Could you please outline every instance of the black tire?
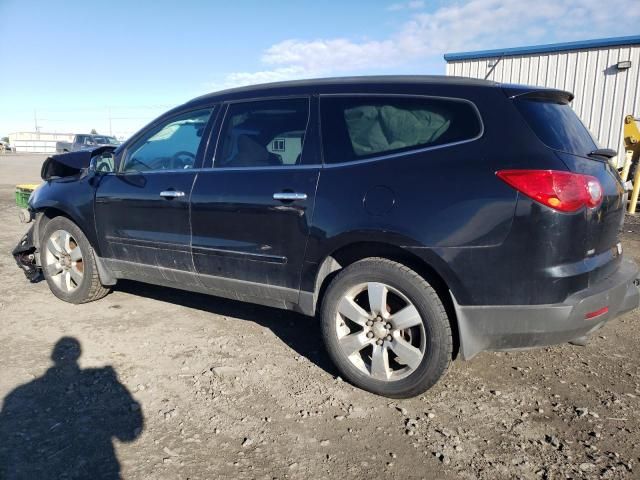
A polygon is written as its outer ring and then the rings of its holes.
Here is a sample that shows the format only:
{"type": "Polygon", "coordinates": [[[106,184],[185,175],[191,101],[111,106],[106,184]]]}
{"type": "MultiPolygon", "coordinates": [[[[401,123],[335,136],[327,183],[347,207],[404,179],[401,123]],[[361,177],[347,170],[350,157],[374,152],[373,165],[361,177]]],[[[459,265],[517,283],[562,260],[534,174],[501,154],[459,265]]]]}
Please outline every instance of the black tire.
{"type": "Polygon", "coordinates": [[[52,293],[60,299],[73,304],[81,304],[100,299],[109,293],[110,289],[101,284],[98,273],[93,248],[80,228],[68,218],[60,216],[54,218],[47,222],[42,232],[40,242],[40,258],[44,276],[52,293]],[[60,280],[54,280],[52,275],[54,268],[47,268],[47,256],[48,242],[57,231],[64,231],[69,233],[82,254],[82,279],[69,291],[60,286],[60,280]]]}
{"type": "Polygon", "coordinates": [[[382,396],[394,398],[408,398],[421,394],[430,388],[445,374],[452,359],[452,335],[450,323],[444,307],[436,292],[424,278],[406,266],[383,258],[370,258],[356,262],[340,271],[329,285],[324,296],[320,312],[322,335],[330,357],[346,380],[363,389],[382,396]],[[422,361],[408,376],[394,380],[379,380],[357,368],[340,346],[337,330],[338,306],[347,292],[361,284],[369,282],[380,282],[392,287],[404,295],[413,305],[420,315],[424,327],[425,345],[422,361]]]}

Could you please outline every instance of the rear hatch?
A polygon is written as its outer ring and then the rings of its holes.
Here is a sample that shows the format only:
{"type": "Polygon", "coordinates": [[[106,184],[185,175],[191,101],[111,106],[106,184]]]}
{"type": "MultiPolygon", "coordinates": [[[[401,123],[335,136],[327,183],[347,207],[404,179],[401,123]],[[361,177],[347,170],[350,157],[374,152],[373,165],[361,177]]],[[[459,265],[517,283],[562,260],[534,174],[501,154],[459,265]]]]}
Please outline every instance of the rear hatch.
{"type": "Polygon", "coordinates": [[[609,158],[614,152],[600,148],[597,142],[572,109],[570,103],[573,97],[570,93],[556,90],[541,90],[516,93],[512,90],[507,92],[513,100],[517,108],[540,140],[557,155],[571,172],[593,176],[597,178],[602,188],[603,194],[602,204],[598,207],[584,210],[584,228],[579,233],[580,237],[571,240],[584,245],[584,259],[592,258],[589,281],[590,285],[611,273],[617,266],[621,251],[618,247],[620,231],[623,227],[626,198],[624,187],[616,169],[610,166],[609,158]]]}

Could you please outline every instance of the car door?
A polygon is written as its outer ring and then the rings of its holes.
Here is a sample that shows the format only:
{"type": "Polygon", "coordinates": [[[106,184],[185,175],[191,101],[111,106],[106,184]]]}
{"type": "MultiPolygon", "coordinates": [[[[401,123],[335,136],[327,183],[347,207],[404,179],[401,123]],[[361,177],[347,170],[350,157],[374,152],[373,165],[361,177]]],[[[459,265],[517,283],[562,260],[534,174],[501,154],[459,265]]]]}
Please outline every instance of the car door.
{"type": "Polygon", "coordinates": [[[205,142],[201,140],[208,137],[208,127],[213,108],[203,108],[165,117],[138,136],[125,150],[118,163],[119,167],[116,173],[102,176],[96,190],[95,207],[97,233],[101,243],[101,250],[107,264],[118,276],[160,283],[181,283],[188,286],[197,284],[190,249],[189,197],[198,168],[202,165],[205,142]]]}
{"type": "Polygon", "coordinates": [[[320,168],[317,135],[317,100],[305,96],[301,97],[231,102],[225,105],[225,112],[220,114],[219,133],[211,168],[205,168],[197,176],[191,198],[192,248],[194,263],[201,282],[209,291],[234,298],[254,300],[260,303],[281,302],[297,302],[301,268],[303,263],[320,168]]]}

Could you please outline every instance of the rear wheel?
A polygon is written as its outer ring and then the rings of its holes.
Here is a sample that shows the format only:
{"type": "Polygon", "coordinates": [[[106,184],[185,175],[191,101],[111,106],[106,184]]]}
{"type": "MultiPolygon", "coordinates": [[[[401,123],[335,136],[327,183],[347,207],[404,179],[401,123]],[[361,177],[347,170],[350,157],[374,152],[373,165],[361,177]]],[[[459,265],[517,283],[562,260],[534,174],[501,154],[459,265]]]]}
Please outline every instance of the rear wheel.
{"type": "Polygon", "coordinates": [[[447,370],[452,354],[452,339],[449,321],[444,308],[437,294],[424,278],[404,265],[386,259],[372,258],[356,262],[339,273],[328,287],[321,309],[321,316],[323,336],[330,356],[345,378],[363,389],[388,397],[405,398],[420,394],[435,384],[447,370]]]}
{"type": "Polygon", "coordinates": [[[46,224],[42,234],[40,245],[40,258],[43,271],[46,280],[52,293],[59,298],[70,303],[84,303],[102,298],[108,293],[109,289],[101,284],[99,278],[93,250],[88,240],[78,226],[65,217],[55,217],[46,224]]]}

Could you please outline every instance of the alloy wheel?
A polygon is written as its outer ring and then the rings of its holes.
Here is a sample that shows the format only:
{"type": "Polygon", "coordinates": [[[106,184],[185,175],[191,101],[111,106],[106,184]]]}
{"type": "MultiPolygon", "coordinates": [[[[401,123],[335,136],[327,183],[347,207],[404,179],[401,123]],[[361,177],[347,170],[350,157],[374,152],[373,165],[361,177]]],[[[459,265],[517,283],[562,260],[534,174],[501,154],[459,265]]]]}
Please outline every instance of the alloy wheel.
{"type": "Polygon", "coordinates": [[[426,335],[423,321],[418,311],[411,301],[399,290],[387,284],[375,282],[356,285],[344,295],[339,303],[336,318],[336,331],[339,344],[344,354],[357,369],[375,379],[385,381],[395,381],[406,377],[415,371],[423,361],[426,349],[426,335]]]}
{"type": "Polygon", "coordinates": [[[65,230],[57,230],[47,239],[45,250],[45,265],[48,275],[61,290],[67,292],[72,292],[81,285],[84,274],[83,254],[75,238],[70,233],[65,230]]]}

